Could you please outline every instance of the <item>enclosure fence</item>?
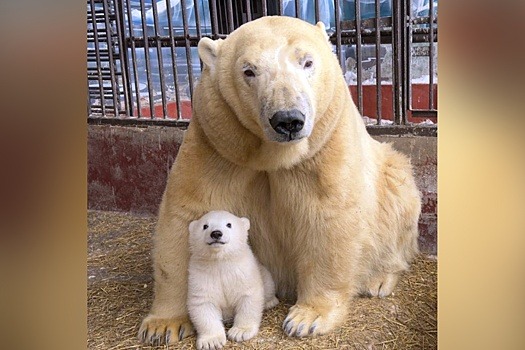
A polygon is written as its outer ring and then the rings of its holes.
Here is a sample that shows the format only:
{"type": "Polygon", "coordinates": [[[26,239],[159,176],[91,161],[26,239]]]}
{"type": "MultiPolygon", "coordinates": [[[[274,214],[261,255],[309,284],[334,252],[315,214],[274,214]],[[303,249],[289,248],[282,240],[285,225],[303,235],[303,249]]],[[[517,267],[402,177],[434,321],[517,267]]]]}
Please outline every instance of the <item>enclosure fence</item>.
{"type": "Polygon", "coordinates": [[[197,51],[197,44],[202,37],[223,38],[244,23],[266,15],[282,15],[300,18],[314,24],[320,21],[324,23],[351,93],[370,131],[378,133],[437,135],[437,0],[224,0],[87,0],[87,51],[88,121],[95,124],[106,123],[118,125],[158,125],[187,126],[192,117],[191,99],[202,68],[197,51]]]}

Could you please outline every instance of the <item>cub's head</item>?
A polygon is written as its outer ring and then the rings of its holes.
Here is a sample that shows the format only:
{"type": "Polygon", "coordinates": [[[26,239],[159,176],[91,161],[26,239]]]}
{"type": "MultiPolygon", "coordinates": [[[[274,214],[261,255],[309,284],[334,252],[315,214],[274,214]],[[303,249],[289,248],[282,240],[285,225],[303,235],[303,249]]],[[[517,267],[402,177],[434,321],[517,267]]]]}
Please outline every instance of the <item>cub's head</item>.
{"type": "Polygon", "coordinates": [[[190,249],[193,254],[204,256],[211,256],[214,254],[230,254],[239,251],[247,246],[248,231],[250,227],[250,221],[246,218],[240,218],[226,211],[211,211],[203,216],[199,219],[191,222],[189,226],[189,237],[190,249]]]}
{"type": "Polygon", "coordinates": [[[300,143],[311,136],[318,118],[322,117],[331,102],[334,86],[333,78],[339,68],[337,61],[331,50],[323,24],[320,22],[315,26],[298,19],[289,17],[269,16],[242,25],[224,40],[201,39],[198,46],[199,55],[204,64],[203,78],[211,80],[217,91],[234,112],[240,123],[263,141],[284,144],[300,143]]]}

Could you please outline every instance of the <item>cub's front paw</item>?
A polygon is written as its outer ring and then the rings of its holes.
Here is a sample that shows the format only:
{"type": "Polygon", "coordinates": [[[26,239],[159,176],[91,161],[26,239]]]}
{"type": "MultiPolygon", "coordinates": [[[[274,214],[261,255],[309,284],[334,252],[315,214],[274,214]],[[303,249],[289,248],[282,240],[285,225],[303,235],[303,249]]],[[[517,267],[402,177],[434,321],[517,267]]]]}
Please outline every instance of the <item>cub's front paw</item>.
{"type": "Polygon", "coordinates": [[[240,342],[248,340],[252,338],[256,335],[258,331],[258,327],[257,326],[245,327],[239,327],[233,326],[228,332],[228,339],[229,339],[236,342],[240,342]]]}
{"type": "Polygon", "coordinates": [[[321,334],[325,334],[332,330],[338,322],[340,317],[337,312],[320,312],[321,308],[304,305],[299,305],[295,304],[290,310],[282,326],[285,333],[289,336],[301,337],[321,334]]]}
{"type": "Polygon", "coordinates": [[[223,329],[222,333],[214,334],[210,334],[198,335],[197,338],[196,346],[198,350],[214,350],[221,349],[226,343],[226,335],[223,329]]]}
{"type": "Polygon", "coordinates": [[[149,314],[143,321],[138,333],[139,340],[144,343],[154,345],[173,344],[195,333],[189,318],[187,316],[175,318],[159,318],[149,314]]]}

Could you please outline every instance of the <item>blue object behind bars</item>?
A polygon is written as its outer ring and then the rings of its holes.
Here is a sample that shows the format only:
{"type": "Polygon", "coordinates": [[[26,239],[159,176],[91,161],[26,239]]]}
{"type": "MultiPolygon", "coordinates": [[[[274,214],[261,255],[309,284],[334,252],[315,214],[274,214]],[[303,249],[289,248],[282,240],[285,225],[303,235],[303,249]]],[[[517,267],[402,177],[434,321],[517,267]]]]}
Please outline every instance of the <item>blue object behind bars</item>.
{"type": "MultiPolygon", "coordinates": [[[[167,1],[163,0],[158,1],[148,0],[144,1],[145,22],[147,33],[143,33],[143,21],[139,0],[130,0],[133,33],[135,37],[155,35],[153,4],[155,4],[157,12],[157,30],[160,37],[169,35],[167,1]]],[[[334,0],[319,0],[319,20],[323,22],[329,33],[335,32],[335,15],[334,0]]],[[[179,74],[177,81],[179,89],[187,93],[188,87],[186,52],[185,47],[176,47],[176,63],[179,74]]],[[[210,0],[198,0],[198,6],[201,35],[211,35],[210,0]]],[[[181,0],[170,0],[173,34],[179,36],[184,34],[184,25],[181,4],[181,0]]],[[[298,17],[315,25],[315,0],[300,0],[300,5],[298,17]]],[[[137,74],[141,84],[140,90],[143,94],[146,90],[143,84],[147,83],[144,48],[136,48],[136,55],[138,70],[137,74]]],[[[195,36],[197,32],[195,8],[193,0],[185,0],[188,31],[189,35],[195,36]]],[[[152,70],[151,74],[153,89],[158,91],[160,87],[158,59],[155,47],[150,47],[149,52],[152,65],[152,70]]],[[[340,20],[355,20],[355,0],[340,0],[340,20]]],[[[360,0],[361,19],[375,18],[376,14],[375,7],[375,0],[360,0]]],[[[414,17],[429,15],[429,0],[412,0],[412,13],[414,17]]],[[[190,49],[192,60],[192,71],[195,78],[200,77],[200,64],[196,46],[190,49]]],[[[162,48],[164,62],[160,62],[161,69],[169,76],[171,69],[171,54],[168,48],[162,48]]],[[[392,0],[380,0],[380,17],[387,17],[392,16],[392,0]]],[[[295,0],[283,0],[283,15],[296,17],[295,0]]],[[[434,14],[437,15],[437,6],[438,0],[434,0],[434,14]]],[[[126,28],[129,36],[131,28],[126,28]]],[[[129,21],[125,20],[126,27],[129,21]]]]}
{"type": "MultiPolygon", "coordinates": [[[[361,0],[360,5],[361,19],[367,19],[376,17],[375,0],[361,0]]],[[[342,20],[356,20],[355,4],[355,0],[343,0],[342,3],[342,20]]],[[[380,0],[380,17],[385,17],[392,16],[392,0],[380,0]]]]}
{"type": "MultiPolygon", "coordinates": [[[[171,21],[173,28],[173,35],[184,35],[184,25],[182,13],[182,4],[181,0],[170,0],[171,21]]],[[[204,35],[211,35],[211,30],[210,8],[208,0],[200,0],[197,3],[201,33],[204,35]]],[[[169,31],[168,24],[168,9],[166,0],[160,0],[155,3],[157,14],[157,26],[159,35],[168,35],[169,31]]],[[[196,22],[196,12],[193,0],[185,0],[186,10],[186,15],[189,35],[197,35],[196,22]]],[[[140,9],[140,2],[136,1],[131,1],[132,13],[132,19],[134,30],[139,32],[142,31],[142,17],[140,9]]],[[[148,31],[147,35],[154,35],[154,11],[151,2],[145,1],[145,21],[148,31]]]]}
{"type": "MultiPolygon", "coordinates": [[[[330,28],[335,26],[334,17],[334,4],[333,0],[320,0],[319,3],[319,20],[324,23],[326,28],[330,28]]],[[[300,5],[300,9],[298,14],[300,18],[309,22],[315,25],[315,4],[313,0],[302,0],[300,5]]],[[[295,1],[293,0],[283,0],[283,13],[285,16],[296,17],[295,1]]]]}
{"type": "MultiPolygon", "coordinates": [[[[171,62],[172,61],[170,48],[162,47],[163,62],[159,62],[157,55],[156,47],[150,47],[148,51],[150,56],[152,88],[156,91],[160,91],[159,63],[167,79],[168,84],[173,81],[171,62]]],[[[188,72],[185,47],[175,47],[177,72],[177,85],[182,94],[189,95],[188,72]]],[[[180,0],[170,0],[171,22],[174,35],[180,36],[184,35],[184,24],[180,0]]],[[[155,1],[157,13],[157,33],[161,36],[169,35],[168,9],[166,0],[155,1]]],[[[211,35],[211,27],[210,8],[208,0],[199,0],[197,4],[199,15],[200,30],[202,35],[211,35]]],[[[147,82],[145,56],[145,48],[138,48],[135,50],[138,77],[141,84],[139,88],[142,94],[147,93],[147,82]]],[[[133,36],[143,36],[143,22],[140,1],[130,1],[133,36]]],[[[144,5],[144,22],[146,26],[146,36],[155,36],[155,20],[152,1],[145,0],[144,5]]],[[[197,36],[196,13],[193,0],[185,0],[188,35],[197,36]]],[[[196,46],[190,48],[192,60],[192,72],[195,78],[200,77],[200,62],[196,46]]],[[[127,58],[132,59],[131,52],[127,58]]],[[[126,28],[130,34],[130,28],[126,28]]]]}
{"type": "MultiPolygon", "coordinates": [[[[324,23],[326,28],[330,31],[335,31],[335,17],[334,0],[319,0],[319,20],[324,23]]],[[[299,17],[315,25],[315,4],[314,0],[302,0],[300,6],[299,17]]],[[[355,0],[341,0],[339,9],[341,20],[356,20],[355,9],[355,0]]],[[[375,0],[360,0],[361,19],[373,18],[376,16],[375,5],[375,0]]],[[[392,8],[391,6],[392,0],[380,0],[380,17],[392,16],[392,8]]],[[[284,15],[294,17],[296,12],[294,0],[284,0],[283,3],[284,15]]]]}
{"type": "MultiPolygon", "coordinates": [[[[335,12],[333,0],[319,0],[319,20],[323,22],[328,30],[332,32],[335,30],[335,12]]],[[[309,22],[315,25],[315,4],[314,0],[301,0],[298,14],[300,18],[309,22]]],[[[356,5],[356,0],[341,0],[339,9],[341,20],[356,20],[356,15],[355,7],[356,5]]],[[[359,0],[361,19],[368,19],[376,17],[375,0],[359,0]]],[[[412,0],[412,12],[414,17],[429,15],[429,0],[412,0]]],[[[380,0],[380,17],[388,17],[392,16],[392,0],[380,0]]],[[[295,4],[295,0],[283,0],[283,15],[288,16],[295,17],[296,13],[295,4]]],[[[434,4],[434,14],[437,15],[437,6],[438,0],[433,0],[434,4]]]]}
{"type": "MultiPolygon", "coordinates": [[[[430,10],[430,1],[428,0],[412,0],[412,11],[413,17],[424,17],[429,16],[430,10]]],[[[433,0],[433,8],[434,16],[436,16],[438,11],[438,0],[433,0]]]]}

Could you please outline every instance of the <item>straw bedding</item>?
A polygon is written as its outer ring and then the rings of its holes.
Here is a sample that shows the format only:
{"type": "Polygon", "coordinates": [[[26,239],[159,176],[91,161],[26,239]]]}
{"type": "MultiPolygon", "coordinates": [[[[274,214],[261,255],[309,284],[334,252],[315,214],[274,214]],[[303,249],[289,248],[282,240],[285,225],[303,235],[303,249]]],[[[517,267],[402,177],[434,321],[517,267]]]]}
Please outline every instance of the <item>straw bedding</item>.
{"type": "MultiPolygon", "coordinates": [[[[140,321],[147,313],[153,297],[153,287],[150,251],[155,218],[124,213],[96,211],[88,211],[88,349],[98,350],[123,349],[155,349],[140,344],[136,337],[140,321]]],[[[301,339],[287,337],[280,329],[290,304],[282,301],[276,308],[265,312],[259,334],[249,341],[239,344],[228,341],[225,349],[437,349],[437,262],[435,257],[421,255],[416,260],[409,271],[405,274],[396,288],[393,295],[383,299],[373,298],[357,298],[352,306],[346,323],[331,334],[301,339]]],[[[186,339],[170,349],[195,349],[195,336],[186,339]]],[[[168,349],[164,346],[157,349],[168,349]]]]}

